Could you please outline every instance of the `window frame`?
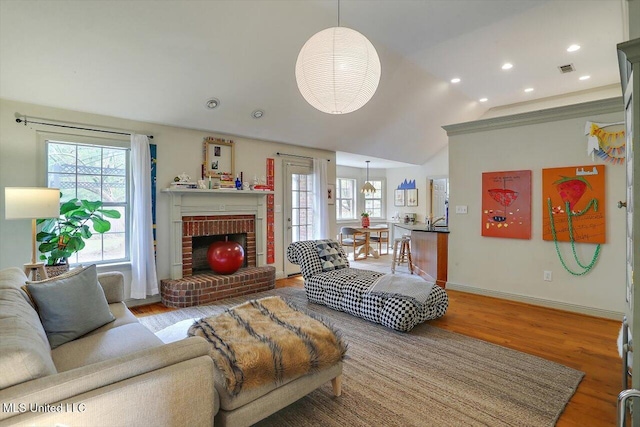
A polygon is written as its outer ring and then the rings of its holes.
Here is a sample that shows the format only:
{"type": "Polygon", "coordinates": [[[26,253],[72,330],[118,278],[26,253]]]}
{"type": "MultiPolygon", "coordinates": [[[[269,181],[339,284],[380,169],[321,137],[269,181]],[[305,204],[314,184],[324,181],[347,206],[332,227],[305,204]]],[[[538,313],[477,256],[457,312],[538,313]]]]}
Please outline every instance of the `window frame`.
{"type": "Polygon", "coordinates": [[[353,221],[358,219],[358,196],[357,198],[358,189],[357,185],[358,183],[357,179],[349,177],[337,177],[336,180],[335,205],[336,207],[336,221],[353,221]],[[341,197],[341,190],[340,181],[342,180],[347,181],[351,181],[353,185],[353,191],[351,199],[341,197]],[[353,217],[341,217],[340,212],[341,200],[350,200],[352,203],[353,213],[353,217]]]}
{"type": "MultiPolygon", "coordinates": [[[[131,236],[131,212],[132,208],[131,189],[130,144],[129,140],[123,140],[115,138],[102,138],[90,136],[71,134],[44,132],[38,132],[39,147],[41,147],[41,155],[43,167],[41,168],[42,174],[38,174],[38,178],[46,188],[49,183],[49,143],[56,143],[69,144],[78,146],[97,146],[101,148],[110,148],[121,149],[125,151],[126,158],[125,171],[125,189],[126,195],[124,203],[104,202],[104,208],[123,208],[124,213],[123,217],[125,224],[124,236],[125,254],[124,258],[104,260],[84,260],[76,262],[70,262],[70,266],[75,266],[89,263],[101,266],[113,264],[129,264],[131,261],[130,246],[131,236]]],[[[104,257],[104,242],[102,242],[101,249],[101,257],[104,257]]],[[[102,175],[102,163],[101,165],[101,177],[102,175]]]]}
{"type": "MultiPolygon", "coordinates": [[[[362,196],[362,212],[366,211],[366,204],[367,200],[380,200],[380,216],[375,216],[370,214],[370,219],[384,219],[386,210],[385,201],[385,179],[381,178],[370,177],[369,182],[373,184],[376,182],[380,182],[379,196],[377,190],[375,194],[373,194],[377,197],[367,197],[365,193],[362,196]]],[[[363,185],[365,181],[364,180],[363,185]]]]}

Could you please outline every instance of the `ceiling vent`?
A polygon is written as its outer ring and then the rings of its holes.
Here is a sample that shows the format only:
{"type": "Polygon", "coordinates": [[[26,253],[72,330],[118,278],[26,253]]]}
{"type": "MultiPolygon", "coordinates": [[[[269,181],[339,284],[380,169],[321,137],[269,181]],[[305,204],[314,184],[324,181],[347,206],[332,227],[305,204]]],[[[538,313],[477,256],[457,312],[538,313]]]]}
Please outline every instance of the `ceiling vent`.
{"type": "Polygon", "coordinates": [[[560,71],[562,74],[569,73],[575,71],[573,64],[569,64],[567,65],[563,65],[558,67],[560,71]]]}

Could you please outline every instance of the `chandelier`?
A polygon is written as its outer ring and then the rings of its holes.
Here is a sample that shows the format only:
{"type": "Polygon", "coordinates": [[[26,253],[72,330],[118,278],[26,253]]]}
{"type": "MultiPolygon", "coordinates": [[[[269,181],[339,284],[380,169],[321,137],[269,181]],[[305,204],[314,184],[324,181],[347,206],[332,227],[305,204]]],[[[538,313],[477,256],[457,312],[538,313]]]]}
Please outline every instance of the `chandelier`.
{"type": "Polygon", "coordinates": [[[308,103],[320,111],[331,114],[345,114],[361,108],[372,98],[379,84],[381,69],[379,58],[375,48],[365,36],[354,30],[340,26],[340,5],[338,0],[338,25],[321,31],[312,36],[303,46],[297,58],[295,73],[299,91],[308,103]]]}
{"type": "Polygon", "coordinates": [[[375,193],[376,191],[375,187],[369,182],[369,165],[370,161],[368,159],[366,162],[366,180],[364,184],[361,189],[362,194],[363,193],[375,193]]]}

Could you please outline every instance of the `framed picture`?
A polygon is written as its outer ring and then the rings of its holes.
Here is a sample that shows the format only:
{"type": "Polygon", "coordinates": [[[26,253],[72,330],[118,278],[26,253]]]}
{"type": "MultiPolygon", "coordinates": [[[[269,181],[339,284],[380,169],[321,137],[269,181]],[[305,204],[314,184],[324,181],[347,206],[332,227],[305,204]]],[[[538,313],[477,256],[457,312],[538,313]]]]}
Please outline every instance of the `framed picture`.
{"type": "Polygon", "coordinates": [[[327,195],[328,205],[335,205],[335,184],[328,184],[327,187],[327,195]]]}
{"type": "Polygon", "coordinates": [[[234,146],[233,141],[216,138],[208,137],[204,139],[203,147],[204,159],[202,171],[203,179],[209,177],[219,177],[224,174],[227,175],[234,176],[234,146]]]}
{"type": "Polygon", "coordinates": [[[413,207],[418,206],[418,190],[416,189],[407,189],[406,192],[406,205],[409,207],[413,207]]]}
{"type": "Polygon", "coordinates": [[[524,239],[531,239],[531,194],[532,170],[482,172],[482,205],[481,222],[482,236],[489,237],[524,239]]]}
{"type": "Polygon", "coordinates": [[[403,189],[396,189],[394,193],[394,206],[405,206],[405,190],[403,189]]]}

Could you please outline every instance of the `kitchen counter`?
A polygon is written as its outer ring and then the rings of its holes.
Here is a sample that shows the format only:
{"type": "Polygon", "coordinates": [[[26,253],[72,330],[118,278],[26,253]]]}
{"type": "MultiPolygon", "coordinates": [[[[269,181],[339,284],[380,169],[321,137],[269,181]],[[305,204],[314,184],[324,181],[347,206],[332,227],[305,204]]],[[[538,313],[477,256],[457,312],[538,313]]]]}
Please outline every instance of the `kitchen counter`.
{"type": "Polygon", "coordinates": [[[411,251],[414,268],[414,272],[429,281],[434,282],[438,285],[444,288],[446,286],[448,266],[448,237],[449,231],[447,227],[439,227],[427,228],[426,224],[422,223],[411,224],[397,223],[393,223],[394,227],[398,227],[407,230],[411,231],[411,251]]]}
{"type": "Polygon", "coordinates": [[[431,232],[440,233],[449,233],[448,227],[440,227],[436,225],[435,227],[429,227],[424,223],[407,224],[403,223],[394,223],[394,226],[398,227],[412,231],[431,232]]]}

